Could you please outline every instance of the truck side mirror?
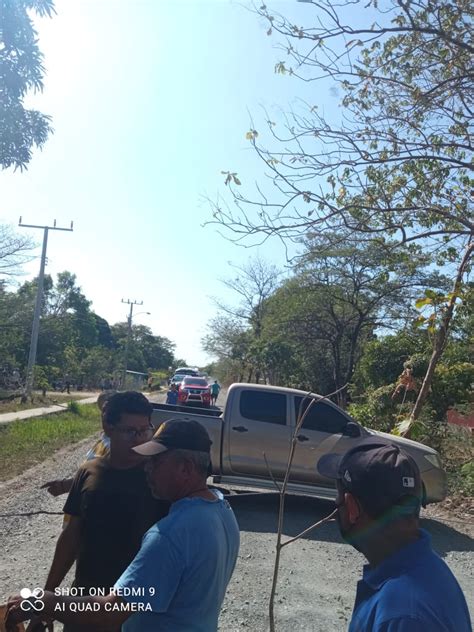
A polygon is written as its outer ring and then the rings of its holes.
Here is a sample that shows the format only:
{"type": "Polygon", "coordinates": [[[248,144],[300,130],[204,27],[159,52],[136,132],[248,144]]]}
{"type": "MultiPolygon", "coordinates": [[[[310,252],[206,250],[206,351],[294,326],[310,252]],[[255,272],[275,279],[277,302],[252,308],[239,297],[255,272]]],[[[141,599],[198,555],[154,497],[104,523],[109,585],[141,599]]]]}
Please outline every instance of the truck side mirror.
{"type": "Polygon", "coordinates": [[[361,436],[361,432],[360,428],[358,424],[354,422],[348,422],[345,427],[343,433],[346,436],[353,438],[359,437],[361,436]]]}

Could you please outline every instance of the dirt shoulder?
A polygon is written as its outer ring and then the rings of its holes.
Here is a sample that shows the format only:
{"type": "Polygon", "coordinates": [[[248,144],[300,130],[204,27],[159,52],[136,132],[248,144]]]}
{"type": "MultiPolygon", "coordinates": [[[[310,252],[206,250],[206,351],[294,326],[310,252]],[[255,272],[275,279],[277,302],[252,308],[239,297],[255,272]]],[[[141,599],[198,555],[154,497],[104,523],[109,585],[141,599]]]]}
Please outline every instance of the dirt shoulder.
{"type": "MultiPolygon", "coordinates": [[[[339,632],[346,629],[352,608],[356,584],[364,561],[361,555],[342,542],[335,524],[330,523],[283,550],[278,594],[276,602],[277,631],[282,632],[339,632]]],[[[277,497],[273,493],[231,496],[231,501],[241,529],[241,549],[236,569],[223,606],[219,629],[223,632],[268,631],[268,603],[273,565],[277,518],[277,497]]],[[[0,517],[0,603],[4,602],[8,595],[24,587],[43,586],[61,524],[61,515],[33,515],[27,516],[0,517]]],[[[66,477],[73,474],[91,443],[90,438],[59,451],[50,458],[17,477],[0,485],[0,513],[45,511],[60,512],[65,498],[52,498],[38,487],[51,477],[66,477]]],[[[431,533],[434,547],[454,572],[468,599],[470,610],[474,612],[473,547],[473,531],[468,522],[446,515],[436,515],[436,508],[429,508],[421,525],[431,533]]],[[[331,511],[331,504],[306,497],[289,497],[283,534],[293,536],[331,511]]]]}

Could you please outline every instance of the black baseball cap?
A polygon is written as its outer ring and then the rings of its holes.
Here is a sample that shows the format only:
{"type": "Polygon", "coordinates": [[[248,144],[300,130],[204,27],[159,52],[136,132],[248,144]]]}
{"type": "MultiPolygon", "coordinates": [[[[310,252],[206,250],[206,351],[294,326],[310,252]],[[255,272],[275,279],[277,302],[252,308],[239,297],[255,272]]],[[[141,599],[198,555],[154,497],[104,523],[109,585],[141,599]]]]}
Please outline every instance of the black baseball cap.
{"type": "Polygon", "coordinates": [[[359,499],[369,514],[377,516],[395,506],[402,508],[406,507],[405,513],[412,513],[422,505],[424,506],[424,491],[419,469],[413,458],[404,452],[396,444],[371,438],[364,440],[344,454],[328,454],[321,457],[317,464],[317,470],[322,476],[338,480],[345,490],[352,493],[359,499]]]}
{"type": "Polygon", "coordinates": [[[151,440],[132,448],[135,452],[144,456],[153,456],[172,449],[182,449],[210,453],[210,449],[212,442],[206,429],[198,422],[194,420],[171,419],[161,424],[151,440]]]}

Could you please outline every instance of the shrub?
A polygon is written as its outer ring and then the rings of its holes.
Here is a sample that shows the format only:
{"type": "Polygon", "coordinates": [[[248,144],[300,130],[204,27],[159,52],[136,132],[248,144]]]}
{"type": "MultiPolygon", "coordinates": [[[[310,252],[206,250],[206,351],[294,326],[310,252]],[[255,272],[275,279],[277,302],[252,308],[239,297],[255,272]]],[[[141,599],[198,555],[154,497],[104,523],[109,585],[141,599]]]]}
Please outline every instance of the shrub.
{"type": "Polygon", "coordinates": [[[77,402],[77,401],[72,400],[68,402],[67,407],[67,411],[76,415],[81,415],[81,407],[77,402]]]}

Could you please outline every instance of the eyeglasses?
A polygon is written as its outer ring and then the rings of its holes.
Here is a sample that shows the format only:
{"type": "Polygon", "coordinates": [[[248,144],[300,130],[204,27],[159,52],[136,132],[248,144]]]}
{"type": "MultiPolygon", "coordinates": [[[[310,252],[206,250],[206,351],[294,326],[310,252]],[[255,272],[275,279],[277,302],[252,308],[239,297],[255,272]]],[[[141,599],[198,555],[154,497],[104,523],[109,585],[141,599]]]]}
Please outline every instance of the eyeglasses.
{"type": "Polygon", "coordinates": [[[154,426],[150,424],[148,427],[140,429],[115,427],[115,430],[124,436],[128,440],[133,440],[142,437],[148,436],[154,432],[154,426]]]}

